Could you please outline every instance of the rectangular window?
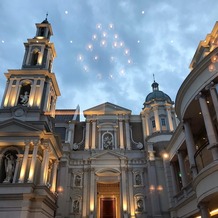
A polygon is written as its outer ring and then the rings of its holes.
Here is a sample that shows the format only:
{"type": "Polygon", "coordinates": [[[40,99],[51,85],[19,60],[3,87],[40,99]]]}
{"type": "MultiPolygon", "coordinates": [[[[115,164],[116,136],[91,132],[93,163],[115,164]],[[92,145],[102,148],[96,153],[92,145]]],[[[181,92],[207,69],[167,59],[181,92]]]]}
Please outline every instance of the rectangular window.
{"type": "Polygon", "coordinates": [[[161,124],[162,126],[166,126],[166,123],[164,118],[161,118],[161,124]]]}
{"type": "Polygon", "coordinates": [[[152,120],[152,127],[155,128],[156,128],[155,120],[152,120]]]}

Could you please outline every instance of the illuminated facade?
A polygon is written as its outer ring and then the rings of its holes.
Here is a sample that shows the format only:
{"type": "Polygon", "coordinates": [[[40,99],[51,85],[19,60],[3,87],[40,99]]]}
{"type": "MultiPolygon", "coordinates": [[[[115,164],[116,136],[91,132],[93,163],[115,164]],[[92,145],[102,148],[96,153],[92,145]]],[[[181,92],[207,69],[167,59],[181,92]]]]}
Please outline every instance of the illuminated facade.
{"type": "Polygon", "coordinates": [[[21,70],[10,70],[5,74],[7,82],[0,110],[0,217],[13,217],[28,218],[32,217],[81,218],[137,218],[200,217],[216,217],[218,194],[217,187],[218,175],[217,122],[218,112],[217,89],[217,36],[218,24],[214,29],[199,46],[191,64],[192,70],[180,88],[176,100],[176,111],[180,124],[175,115],[174,103],[168,95],[159,90],[159,84],[154,81],[152,85],[152,92],[146,96],[143,109],[139,115],[132,115],[131,110],[107,102],[83,111],[85,121],[80,121],[80,109],[59,110],[55,108],[57,98],[60,94],[55,75],[52,71],[52,63],[56,55],[54,45],[49,41],[53,30],[46,18],[42,23],[36,24],[36,36],[24,44],[26,49],[21,70]]]}

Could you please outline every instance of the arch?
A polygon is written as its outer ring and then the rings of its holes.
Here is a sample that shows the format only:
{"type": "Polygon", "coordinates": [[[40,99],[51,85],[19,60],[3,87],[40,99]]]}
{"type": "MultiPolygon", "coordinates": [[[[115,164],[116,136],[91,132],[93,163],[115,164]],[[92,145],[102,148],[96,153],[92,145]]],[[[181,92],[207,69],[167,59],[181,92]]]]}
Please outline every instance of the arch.
{"type": "Polygon", "coordinates": [[[121,173],[118,169],[112,168],[103,168],[105,169],[101,169],[95,172],[96,175],[101,176],[105,176],[103,175],[107,176],[111,176],[112,175],[117,176],[121,174],[121,173]]]}
{"type": "Polygon", "coordinates": [[[18,104],[25,106],[27,106],[29,99],[29,97],[31,89],[32,81],[28,80],[22,80],[20,83],[20,88],[18,98],[18,104]]]}
{"type": "Polygon", "coordinates": [[[0,153],[3,155],[0,161],[1,161],[0,167],[1,165],[0,174],[0,183],[4,182],[5,183],[12,183],[15,171],[16,163],[17,156],[20,152],[18,148],[11,146],[6,148],[0,153]]]}
{"type": "Polygon", "coordinates": [[[37,49],[35,49],[32,51],[30,64],[35,66],[36,65],[38,64],[38,60],[40,51],[37,49]]]}

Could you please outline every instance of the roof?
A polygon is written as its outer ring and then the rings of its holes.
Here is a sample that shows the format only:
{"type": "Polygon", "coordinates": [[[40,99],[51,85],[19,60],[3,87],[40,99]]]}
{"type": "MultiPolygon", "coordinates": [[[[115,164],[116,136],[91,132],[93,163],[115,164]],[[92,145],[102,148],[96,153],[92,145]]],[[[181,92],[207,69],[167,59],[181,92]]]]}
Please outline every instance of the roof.
{"type": "Polygon", "coordinates": [[[145,102],[148,102],[156,100],[157,101],[166,101],[170,103],[172,103],[172,101],[170,97],[165,93],[164,92],[159,90],[159,85],[158,83],[154,81],[151,86],[152,86],[153,91],[147,95],[146,100],[145,98],[145,102]]]}
{"type": "MultiPolygon", "coordinates": [[[[76,113],[76,109],[74,110],[70,110],[58,109],[60,110],[56,110],[55,113],[55,122],[69,122],[73,120],[74,116],[76,113]]],[[[80,118],[78,117],[75,119],[77,120],[80,118]]]]}

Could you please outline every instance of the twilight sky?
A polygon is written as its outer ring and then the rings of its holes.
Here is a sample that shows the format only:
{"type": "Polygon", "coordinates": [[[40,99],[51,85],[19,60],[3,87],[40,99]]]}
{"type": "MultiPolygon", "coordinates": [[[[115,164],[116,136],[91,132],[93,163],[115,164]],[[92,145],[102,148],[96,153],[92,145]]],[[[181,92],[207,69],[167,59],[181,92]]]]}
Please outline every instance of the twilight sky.
{"type": "Polygon", "coordinates": [[[58,109],[76,108],[79,103],[81,111],[106,102],[110,102],[126,108],[132,110],[132,114],[140,114],[146,96],[152,91],[153,73],[160,89],[165,92],[175,101],[177,91],[189,72],[189,65],[200,41],[205,39],[206,35],[210,33],[215,23],[218,19],[218,0],[212,0],[39,0],[35,1],[21,0],[0,0],[0,99],[2,99],[6,81],[4,74],[8,69],[21,69],[24,52],[23,44],[29,38],[33,38],[36,32],[35,23],[42,23],[48,11],[48,20],[52,26],[54,34],[50,39],[55,45],[57,57],[54,61],[53,70],[56,75],[61,93],[57,105],[58,109]]]}

